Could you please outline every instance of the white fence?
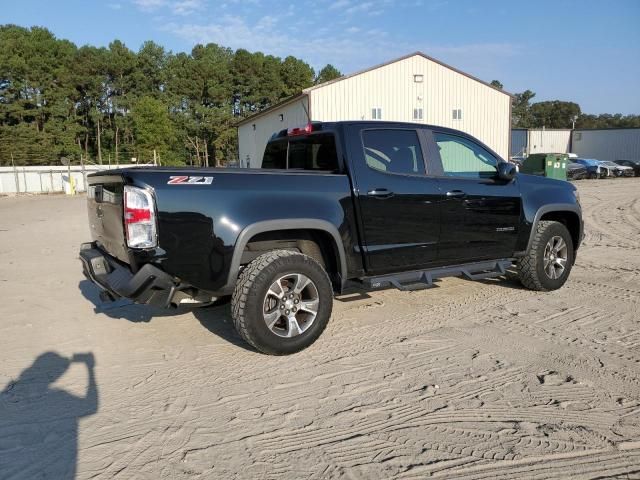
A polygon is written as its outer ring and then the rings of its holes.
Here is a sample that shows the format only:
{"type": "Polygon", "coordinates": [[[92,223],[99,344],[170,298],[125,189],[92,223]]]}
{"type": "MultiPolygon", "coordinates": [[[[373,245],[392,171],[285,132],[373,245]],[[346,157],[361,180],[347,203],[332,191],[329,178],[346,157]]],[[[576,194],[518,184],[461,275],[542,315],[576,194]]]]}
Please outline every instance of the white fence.
{"type": "Polygon", "coordinates": [[[54,193],[69,192],[69,177],[73,179],[76,192],[86,192],[86,175],[93,172],[124,167],[130,167],[136,165],[88,165],[86,166],[42,166],[20,167],[0,167],[0,195],[7,194],[34,193],[54,193]]]}

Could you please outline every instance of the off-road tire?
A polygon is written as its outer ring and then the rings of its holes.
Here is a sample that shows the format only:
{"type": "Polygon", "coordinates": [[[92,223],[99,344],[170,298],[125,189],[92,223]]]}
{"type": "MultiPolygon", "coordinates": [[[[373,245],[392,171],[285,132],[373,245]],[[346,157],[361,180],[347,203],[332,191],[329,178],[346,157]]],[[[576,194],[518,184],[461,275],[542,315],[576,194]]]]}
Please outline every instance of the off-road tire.
{"type": "Polygon", "coordinates": [[[333,304],[333,288],[326,271],[311,257],[297,252],[285,250],[275,250],[263,254],[256,258],[243,269],[234,289],[231,302],[231,310],[235,328],[245,341],[262,353],[273,355],[282,355],[291,354],[302,350],[314,343],[324,330],[330,318],[333,304]],[[318,292],[319,302],[317,315],[312,325],[300,335],[289,338],[283,338],[271,332],[264,321],[263,312],[265,296],[271,284],[279,277],[288,273],[302,273],[314,282],[318,292]]]}
{"type": "Polygon", "coordinates": [[[571,236],[567,228],[562,223],[554,221],[539,221],[536,227],[531,247],[525,256],[520,259],[517,265],[518,275],[522,285],[529,289],[539,291],[549,291],[558,289],[562,287],[566,281],[570,273],[574,260],[575,253],[571,236]],[[544,271],[544,253],[547,243],[553,236],[561,236],[567,245],[567,260],[564,272],[558,279],[550,279],[544,271]]]}

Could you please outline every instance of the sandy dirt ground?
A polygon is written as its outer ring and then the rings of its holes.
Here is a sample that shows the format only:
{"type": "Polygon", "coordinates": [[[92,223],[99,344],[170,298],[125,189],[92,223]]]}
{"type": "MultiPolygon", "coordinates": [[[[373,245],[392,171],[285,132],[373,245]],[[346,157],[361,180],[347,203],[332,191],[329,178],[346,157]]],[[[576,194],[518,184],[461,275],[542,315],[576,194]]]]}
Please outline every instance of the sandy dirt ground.
{"type": "Polygon", "coordinates": [[[0,479],[65,478],[179,479],[186,478],[334,478],[357,479],[386,478],[640,478],[640,179],[578,182],[585,211],[586,238],[567,286],[549,294],[524,290],[511,278],[478,282],[446,278],[434,289],[405,293],[391,290],[335,302],[333,319],[319,341],[305,352],[289,357],[268,357],[249,350],[233,330],[228,306],[170,313],[122,302],[100,305],[95,288],[83,278],[77,255],[79,243],[88,239],[84,198],[44,197],[0,198],[0,479]]]}

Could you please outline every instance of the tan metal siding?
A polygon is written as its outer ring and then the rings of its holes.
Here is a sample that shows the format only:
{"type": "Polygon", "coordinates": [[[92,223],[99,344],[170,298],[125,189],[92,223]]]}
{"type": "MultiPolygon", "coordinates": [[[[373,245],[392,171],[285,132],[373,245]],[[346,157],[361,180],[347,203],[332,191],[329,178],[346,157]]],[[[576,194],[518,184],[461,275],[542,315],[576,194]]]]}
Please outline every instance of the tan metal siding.
{"type": "Polygon", "coordinates": [[[570,148],[571,129],[561,130],[553,130],[531,129],[528,132],[528,153],[568,153],[570,148]]]}
{"type": "Polygon", "coordinates": [[[239,166],[244,167],[260,168],[265,147],[270,137],[275,133],[283,129],[292,127],[305,125],[309,122],[308,113],[308,96],[304,97],[257,117],[252,121],[238,126],[239,166]],[[282,113],[284,120],[279,120],[282,113]]]}
{"type": "Polygon", "coordinates": [[[572,148],[574,153],[581,157],[588,158],[595,158],[601,160],[640,160],[640,129],[616,129],[614,130],[574,130],[573,135],[572,148]]]}
{"type": "Polygon", "coordinates": [[[372,108],[382,108],[382,121],[394,121],[413,122],[413,108],[423,108],[423,119],[415,122],[443,126],[464,131],[480,139],[504,158],[508,158],[510,135],[510,97],[488,86],[421,56],[417,55],[310,91],[311,114],[314,121],[366,120],[372,119],[372,108]],[[453,120],[453,109],[462,109],[462,120],[453,120]],[[423,83],[414,82],[415,74],[423,75],[423,83]]]}

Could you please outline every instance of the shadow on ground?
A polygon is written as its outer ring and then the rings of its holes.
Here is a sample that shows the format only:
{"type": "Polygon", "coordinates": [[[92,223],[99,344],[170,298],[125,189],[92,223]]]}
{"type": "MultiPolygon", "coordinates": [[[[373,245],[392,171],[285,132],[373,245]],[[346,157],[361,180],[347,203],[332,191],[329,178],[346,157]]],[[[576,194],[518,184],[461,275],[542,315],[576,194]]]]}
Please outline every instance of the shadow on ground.
{"type": "Polygon", "coordinates": [[[83,296],[93,304],[95,313],[102,314],[115,319],[123,319],[134,323],[149,322],[154,318],[178,316],[191,313],[200,323],[204,327],[210,332],[234,345],[241,347],[247,350],[254,351],[240,336],[233,325],[228,298],[207,307],[185,307],[164,309],[145,305],[136,304],[127,299],[122,299],[111,302],[103,302],[100,298],[98,288],[91,282],[83,279],[79,284],[79,288],[83,296]]]}
{"type": "Polygon", "coordinates": [[[530,291],[525,287],[524,287],[520,281],[516,270],[507,270],[506,274],[498,277],[490,278],[479,280],[473,280],[480,283],[497,286],[505,288],[512,290],[525,290],[530,291]]]}
{"type": "Polygon", "coordinates": [[[23,370],[18,379],[10,381],[0,393],[0,478],[23,479],[45,478],[58,479],[74,479],[77,467],[77,450],[79,422],[81,418],[95,414],[98,409],[98,390],[94,372],[95,359],[92,353],[76,354],[69,358],[64,357],[55,352],[46,352],[37,357],[32,365],[23,370]],[[73,362],[84,363],[88,372],[88,387],[84,396],[78,396],[51,385],[64,374],[73,362]]]}

